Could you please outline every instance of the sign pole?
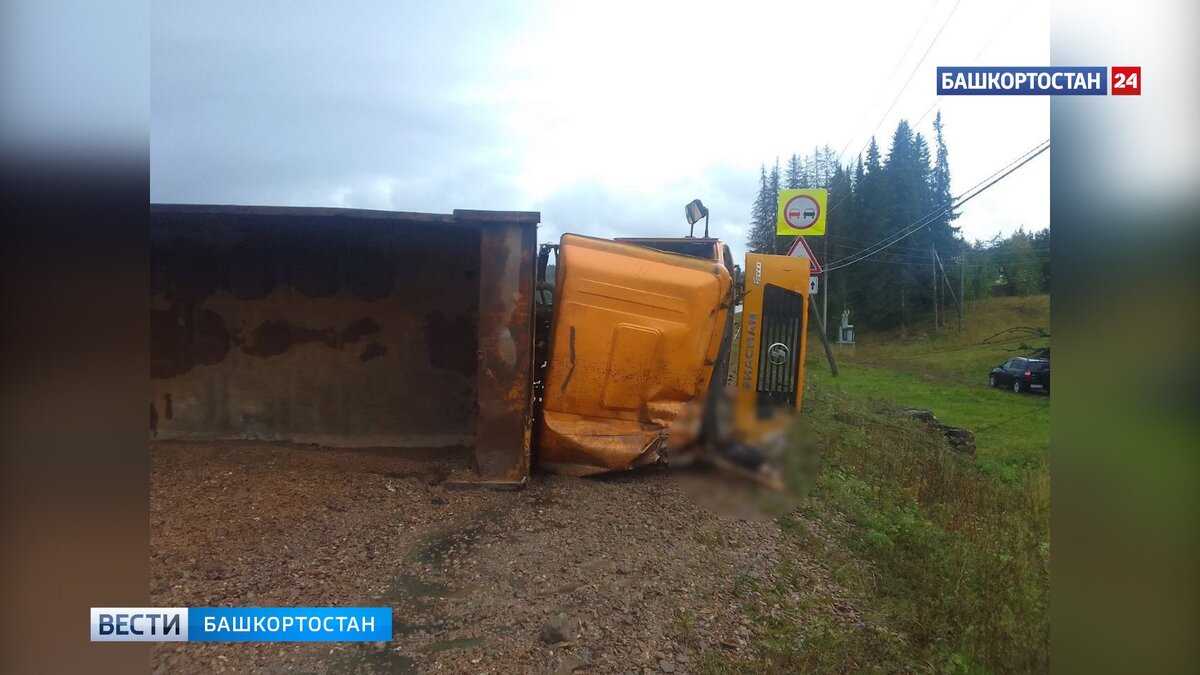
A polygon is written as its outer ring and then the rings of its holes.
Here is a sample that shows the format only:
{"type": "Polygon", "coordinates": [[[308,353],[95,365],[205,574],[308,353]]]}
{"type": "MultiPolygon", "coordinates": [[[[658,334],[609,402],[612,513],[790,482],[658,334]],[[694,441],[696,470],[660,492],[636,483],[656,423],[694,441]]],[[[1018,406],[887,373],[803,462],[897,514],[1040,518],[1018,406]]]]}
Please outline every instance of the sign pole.
{"type": "MultiPolygon", "coordinates": [[[[825,278],[826,278],[825,291],[822,298],[822,325],[823,329],[829,325],[827,319],[828,298],[832,290],[829,273],[826,273],[825,278]]],[[[828,239],[823,240],[823,254],[827,261],[829,260],[828,255],[828,239]]]]}
{"type": "Polygon", "coordinates": [[[819,332],[825,353],[831,368],[832,377],[837,377],[839,373],[835,358],[826,335],[825,325],[817,311],[815,305],[808,303],[810,312],[819,325],[819,332]]]}

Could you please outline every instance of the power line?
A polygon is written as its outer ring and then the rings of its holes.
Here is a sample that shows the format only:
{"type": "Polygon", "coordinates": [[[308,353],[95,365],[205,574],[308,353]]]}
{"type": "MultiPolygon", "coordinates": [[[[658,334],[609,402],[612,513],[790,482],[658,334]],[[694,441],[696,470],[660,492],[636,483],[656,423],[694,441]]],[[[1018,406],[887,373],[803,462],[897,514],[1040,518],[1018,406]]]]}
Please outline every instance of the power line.
{"type": "MultiPolygon", "coordinates": [[[[834,246],[853,250],[857,250],[861,245],[872,245],[878,243],[870,240],[852,237],[848,237],[841,235],[834,235],[826,234],[826,239],[834,246]],[[852,243],[842,243],[840,242],[854,242],[852,243]]],[[[922,247],[908,246],[899,246],[897,249],[923,253],[927,251],[922,247]]]]}
{"type": "MultiPolygon", "coordinates": [[[[862,151],[866,149],[872,139],[886,120],[888,116],[903,93],[911,82],[916,73],[928,55],[960,5],[961,0],[956,0],[955,4],[949,12],[941,25],[919,60],[910,73],[904,84],[897,92],[887,110],[884,114],[867,140],[857,154],[861,155],[862,151]]],[[[911,49],[917,38],[923,30],[925,25],[932,14],[937,5],[936,1],[931,7],[918,28],[918,30],[910,41],[903,54],[884,83],[890,82],[895,73],[911,49]]],[[[997,29],[980,49],[973,58],[971,63],[976,62],[982,54],[992,43],[1000,33],[1003,28],[1019,13],[1015,9],[1008,17],[997,29]]],[[[828,210],[828,214],[832,214],[839,207],[853,195],[853,190],[847,190],[847,193],[828,210]]],[[[928,115],[936,106],[940,96],[936,96],[933,103],[912,128],[916,128],[928,115]]],[[[838,156],[837,164],[840,165],[843,156],[845,151],[853,140],[853,134],[838,156]]],[[[953,204],[947,209],[952,211],[953,209],[977,195],[972,195],[963,200],[960,194],[961,201],[953,204]]],[[[837,269],[836,262],[834,266],[827,265],[825,270],[837,269]]],[[[910,232],[896,239],[897,242],[913,233],[910,232]]],[[[962,194],[965,194],[979,185],[977,184],[962,194]]],[[[879,249],[879,251],[892,245],[888,244],[879,249]]],[[[861,119],[859,123],[855,128],[855,132],[861,125],[861,119]]],[[[852,261],[841,266],[852,264],[858,261],[852,261]]],[[[878,251],[868,254],[867,258],[878,252],[878,251]]],[[[863,119],[867,118],[865,112],[863,119]]],[[[1043,147],[1042,151],[1047,149],[1043,147]]],[[[1040,151],[1033,156],[1042,152],[1040,151]]],[[[1029,4],[1027,0],[1025,4],[1029,4]]],[[[871,107],[875,107],[873,103],[871,107]]],[[[941,216],[941,213],[936,214],[941,216]]],[[[1048,143],[1048,140],[1044,142],[1048,143]]]]}
{"type": "MultiPolygon", "coordinates": [[[[980,181],[970,188],[962,193],[964,195],[977,187],[985,182],[989,179],[1015,163],[1026,155],[1022,155],[1008,165],[995,172],[990,176],[980,181]]],[[[844,196],[829,209],[829,214],[832,214],[835,209],[843,203],[851,196],[853,195],[853,190],[849,190],[845,196],[844,196]]],[[[894,233],[893,235],[889,235],[889,237],[885,237],[885,239],[895,236],[899,233],[894,233]]],[[[880,240],[879,242],[874,242],[876,243],[871,245],[873,246],[885,240],[880,240]]],[[[957,206],[950,206],[951,210],[957,206]]],[[[1043,141],[1043,143],[1049,142],[1047,138],[1047,141],[1043,141]]],[[[826,269],[830,269],[827,265],[826,269]]],[[[923,251],[923,248],[919,250],[923,251]]]]}
{"type": "Polygon", "coordinates": [[[984,180],[981,188],[979,183],[967,190],[945,207],[936,208],[912,224],[868,247],[857,253],[825,266],[826,271],[830,271],[851,265],[874,255],[915,233],[934,219],[959,207],[985,191],[1042,153],[1049,149],[1051,142],[1047,139],[1034,148],[984,180]]]}
{"type": "MultiPolygon", "coordinates": [[[[976,63],[980,57],[995,40],[1003,30],[1019,13],[1022,8],[1029,4],[1029,0],[1026,0],[1026,2],[1020,5],[1015,6],[1013,10],[1004,21],[998,24],[996,29],[985,43],[975,55],[970,62],[970,64],[976,63]]],[[[912,127],[916,130],[920,125],[937,106],[938,101],[940,101],[941,95],[935,97],[933,102],[912,127]]],[[[847,194],[830,208],[828,212],[830,214],[849,198],[850,194],[847,194]]],[[[955,6],[951,11],[942,27],[943,29],[958,6],[956,2],[955,6]]],[[[922,23],[922,27],[932,13],[934,7],[931,7],[930,12],[922,23]]],[[[867,141],[859,152],[859,154],[868,146],[870,141],[869,137],[867,141]]],[[[838,157],[838,163],[840,164],[841,159],[845,152],[845,147],[838,157]]],[[[876,133],[878,129],[886,119],[886,112],[884,117],[876,128],[876,133]]],[[[897,63],[896,70],[903,60],[903,56],[897,63]]],[[[850,143],[853,139],[853,136],[850,141],[847,142],[846,147],[849,147],[850,143]]],[[[855,130],[861,125],[861,120],[855,130]]],[[[906,48],[905,55],[909,52],[906,48]]],[[[890,81],[891,77],[890,75],[887,81],[890,81]]],[[[899,97],[899,94],[897,94],[897,101],[899,97]]],[[[871,137],[873,137],[875,132],[873,132],[871,137]]],[[[893,74],[894,76],[895,69],[893,69],[893,74]]],[[[933,42],[936,42],[936,36],[933,42]]],[[[892,104],[895,105],[895,99],[892,104]]],[[[941,31],[939,29],[939,36],[941,31]]],[[[914,34],[914,41],[916,36],[914,34]]],[[[932,47],[933,43],[929,46],[932,47]]],[[[920,64],[918,63],[918,69],[920,64]]],[[[910,81],[912,76],[910,75],[910,81]]],[[[934,6],[936,7],[936,2],[934,6]]],[[[914,73],[916,72],[914,68],[914,73]]]]}
{"type": "MultiPolygon", "coordinates": [[[[884,264],[901,265],[919,267],[928,267],[928,260],[887,260],[877,259],[872,261],[875,264],[884,264]]],[[[969,269],[997,267],[1003,267],[1004,263],[998,261],[990,263],[966,264],[959,263],[951,268],[963,267],[969,269]]],[[[1015,261],[1016,264],[1031,263],[1041,263],[1050,261],[1050,257],[1030,257],[1020,259],[1015,261]]]]}
{"type": "Polygon", "coordinates": [[[917,30],[913,35],[900,58],[896,60],[894,68],[884,81],[876,98],[869,107],[864,108],[862,117],[854,128],[852,134],[838,156],[838,164],[853,141],[858,131],[882,96],[886,86],[890,83],[909,53],[936,8],[939,0],[934,0],[927,13],[918,26],[917,30]]]}
{"type": "MultiPolygon", "coordinates": [[[[1019,162],[1027,161],[1046,149],[1049,143],[1049,138],[1040,143],[1036,146],[1008,164],[974,185],[970,188],[959,195],[950,205],[940,212],[936,208],[913,224],[863,249],[857,253],[844,257],[842,260],[836,261],[825,269],[834,269],[838,264],[847,259],[865,252],[874,247],[883,244],[881,248],[868,254],[872,255],[894,244],[918,230],[932,217],[940,216],[943,212],[952,210],[976,195],[966,196],[974,190],[1011,167],[1013,171],[1020,166],[1019,162]],[[1043,145],[1047,146],[1041,150],[1036,149],[1043,145]]],[[[844,264],[851,264],[858,261],[856,260],[844,264]]]]}
{"type": "Polygon", "coordinates": [[[853,254],[853,259],[848,260],[844,258],[824,267],[828,271],[848,266],[875,255],[918,231],[934,219],[960,206],[984,191],[1049,148],[1048,141],[1045,146],[1025,159],[1008,171],[984,186],[976,192],[967,196],[961,196],[949,205],[941,209],[936,209],[909,226],[877,243],[877,248],[869,247],[858,254],[853,254]]]}
{"type": "MultiPolygon", "coordinates": [[[[909,74],[904,84],[897,92],[891,103],[861,148],[859,154],[869,145],[870,141],[878,131],[894,108],[899,99],[906,89],[941,35],[961,3],[961,0],[957,0],[917,63],[909,74]]],[[[839,163],[842,156],[839,155],[839,163]]]]}
{"type": "MultiPolygon", "coordinates": [[[[977,183],[963,193],[965,194],[974,190],[982,184],[1012,167],[1015,169],[1014,164],[1019,166],[1018,162],[1023,163],[1043,152],[1049,147],[1050,139],[1048,138],[1040,143],[992,174],[977,183]]],[[[1011,174],[1011,171],[1006,172],[1011,174]]]]}
{"type": "MultiPolygon", "coordinates": [[[[983,46],[977,52],[968,65],[974,65],[986,50],[1012,21],[1029,3],[1029,0],[1019,5],[1014,4],[1012,10],[1004,21],[998,24],[997,28],[983,46]]],[[[942,96],[938,94],[930,106],[917,121],[912,127],[916,128],[920,125],[936,107],[942,96]]]]}
{"type": "Polygon", "coordinates": [[[876,126],[871,135],[872,138],[878,131],[911,81],[930,52],[950,20],[954,15],[962,0],[956,0],[955,4],[937,32],[919,61],[910,73],[904,85],[897,93],[887,111],[876,126]]]}
{"type": "MultiPolygon", "coordinates": [[[[860,155],[869,145],[871,141],[887,118],[903,93],[911,82],[913,77],[920,67],[939,38],[960,4],[962,0],[956,0],[955,4],[950,11],[920,59],[909,75],[904,84],[897,92],[890,105],[856,155],[860,155]]],[[[850,197],[849,191],[845,196],[836,203],[829,209],[828,213],[831,214],[843,203],[850,197]]],[[[842,157],[852,141],[853,135],[838,156],[838,164],[840,165],[842,157]]],[[[905,57],[909,51],[906,49],[905,53],[897,63],[896,70],[905,57]]],[[[930,8],[930,14],[926,16],[926,22],[936,6],[936,2],[934,6],[930,8]]],[[[915,42],[916,34],[913,39],[915,42]]],[[[890,82],[891,75],[888,79],[890,82]]],[[[918,34],[921,32],[919,28],[918,34]]],[[[924,24],[923,20],[922,29],[924,24]]]]}

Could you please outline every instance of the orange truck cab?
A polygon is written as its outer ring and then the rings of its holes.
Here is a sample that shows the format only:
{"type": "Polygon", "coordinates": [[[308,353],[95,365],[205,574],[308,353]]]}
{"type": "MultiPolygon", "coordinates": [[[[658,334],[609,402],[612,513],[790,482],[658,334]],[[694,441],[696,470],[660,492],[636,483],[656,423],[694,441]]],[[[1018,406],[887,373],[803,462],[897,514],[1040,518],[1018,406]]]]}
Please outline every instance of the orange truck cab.
{"type": "Polygon", "coordinates": [[[543,246],[539,259],[538,322],[535,339],[535,463],[547,471],[580,476],[630,469],[660,460],[672,447],[671,426],[690,407],[699,410],[709,437],[719,425],[712,415],[720,395],[733,397],[735,418],[723,433],[749,442],[769,424],[767,411],[781,407],[799,409],[801,398],[808,285],[808,263],[804,259],[749,254],[743,291],[737,287],[738,272],[728,246],[716,239],[700,238],[607,240],[566,233],[556,245],[543,246]],[[735,314],[739,299],[743,304],[740,346],[734,354],[735,314]],[[549,253],[556,252],[553,280],[547,276],[549,253]],[[736,383],[736,394],[726,388],[727,378],[736,383]]]}

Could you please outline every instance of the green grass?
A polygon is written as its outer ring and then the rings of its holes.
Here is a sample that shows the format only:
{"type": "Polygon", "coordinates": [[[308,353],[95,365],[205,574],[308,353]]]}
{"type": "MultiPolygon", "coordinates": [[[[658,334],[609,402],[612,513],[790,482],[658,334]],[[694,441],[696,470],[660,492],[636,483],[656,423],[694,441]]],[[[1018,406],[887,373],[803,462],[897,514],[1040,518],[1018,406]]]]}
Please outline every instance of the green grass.
{"type": "Polygon", "coordinates": [[[852,354],[842,353],[840,378],[831,378],[818,347],[811,352],[806,377],[804,418],[821,442],[821,475],[800,508],[779,520],[782,530],[820,561],[838,596],[850,602],[857,612],[848,618],[819,583],[785,562],[777,571],[778,583],[752,582],[745,591],[745,608],[756,620],[756,656],[740,661],[709,654],[696,665],[701,672],[1045,672],[1049,666],[1049,398],[987,388],[986,371],[1014,354],[980,342],[1012,324],[1048,328],[1048,297],[984,301],[967,317],[970,330],[933,339],[913,325],[906,335],[867,336],[852,354]],[[944,423],[977,431],[977,457],[958,456],[927,426],[896,413],[902,407],[930,408],[944,423]]]}
{"type": "Polygon", "coordinates": [[[1019,479],[1027,469],[1047,464],[1050,433],[1050,398],[1042,395],[1015,394],[1009,390],[988,388],[985,382],[967,385],[941,379],[926,378],[906,372],[895,372],[882,367],[839,363],[839,377],[833,378],[829,373],[827,363],[810,361],[806,370],[810,387],[850,394],[857,398],[872,399],[897,406],[929,409],[945,424],[976,431],[977,461],[983,469],[1011,481],[1019,479]]]}
{"type": "Polygon", "coordinates": [[[1008,480],[1018,479],[1026,469],[1048,464],[1050,416],[1050,397],[1039,395],[1015,395],[1011,391],[989,388],[986,383],[989,370],[1012,357],[1027,354],[1034,348],[1050,346],[1050,299],[1048,295],[978,300],[966,306],[964,331],[958,332],[956,319],[935,334],[929,321],[879,334],[860,335],[856,346],[838,351],[839,377],[832,377],[816,336],[812,336],[806,376],[812,384],[904,406],[931,409],[943,423],[976,431],[979,466],[1008,480]]]}
{"type": "MultiPolygon", "coordinates": [[[[964,330],[958,332],[956,318],[935,333],[931,321],[919,322],[908,327],[875,334],[858,334],[855,347],[840,350],[837,356],[839,362],[879,367],[892,371],[909,373],[923,380],[949,382],[971,386],[984,383],[991,368],[1014,356],[1024,355],[1036,348],[1049,346],[1050,318],[1050,299],[1048,295],[992,298],[967,303],[964,330]]],[[[821,356],[819,338],[812,336],[810,356],[821,356]]]]}

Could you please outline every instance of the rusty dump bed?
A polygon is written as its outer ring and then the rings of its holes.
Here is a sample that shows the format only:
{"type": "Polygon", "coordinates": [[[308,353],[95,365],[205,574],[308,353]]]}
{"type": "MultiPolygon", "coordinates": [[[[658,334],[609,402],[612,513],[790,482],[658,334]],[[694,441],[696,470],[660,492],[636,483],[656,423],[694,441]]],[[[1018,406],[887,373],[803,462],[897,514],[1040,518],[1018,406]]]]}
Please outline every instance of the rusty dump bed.
{"type": "Polygon", "coordinates": [[[429,214],[343,209],[155,204],[150,209],[151,293],[150,434],[155,439],[205,440],[242,439],[312,443],[331,446],[473,446],[481,481],[520,483],[528,475],[532,410],[532,311],[537,213],[481,211],[429,214]]]}
{"type": "Polygon", "coordinates": [[[689,402],[699,399],[709,388],[730,306],[731,275],[720,261],[674,254],[637,245],[567,234],[562,237],[559,248],[549,359],[539,431],[539,464],[558,473],[584,475],[631,468],[655,460],[666,439],[667,428],[689,402]]]}

